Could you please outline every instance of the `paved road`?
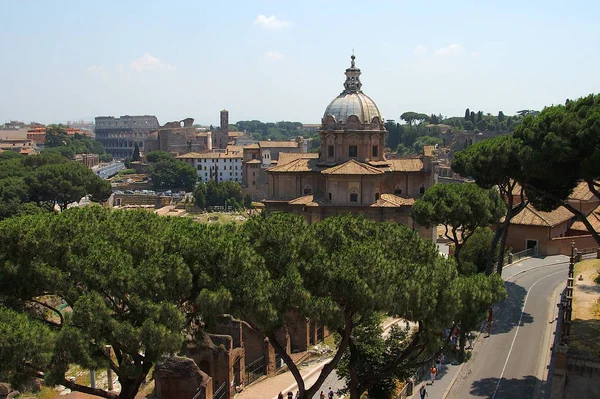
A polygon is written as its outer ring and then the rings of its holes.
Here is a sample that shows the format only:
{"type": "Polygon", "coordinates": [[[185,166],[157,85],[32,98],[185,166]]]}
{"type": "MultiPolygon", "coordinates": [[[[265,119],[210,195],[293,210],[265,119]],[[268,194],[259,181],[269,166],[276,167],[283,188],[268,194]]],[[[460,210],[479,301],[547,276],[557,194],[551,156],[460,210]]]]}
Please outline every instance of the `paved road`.
{"type": "Polygon", "coordinates": [[[505,270],[502,276],[507,280],[508,298],[504,303],[498,305],[494,313],[495,321],[492,337],[479,339],[473,359],[467,363],[453,385],[447,397],[454,398],[482,397],[495,399],[506,398],[547,398],[549,394],[545,380],[547,373],[546,367],[555,325],[554,316],[557,301],[553,294],[566,282],[568,266],[568,258],[564,256],[554,256],[526,260],[505,270]]]}

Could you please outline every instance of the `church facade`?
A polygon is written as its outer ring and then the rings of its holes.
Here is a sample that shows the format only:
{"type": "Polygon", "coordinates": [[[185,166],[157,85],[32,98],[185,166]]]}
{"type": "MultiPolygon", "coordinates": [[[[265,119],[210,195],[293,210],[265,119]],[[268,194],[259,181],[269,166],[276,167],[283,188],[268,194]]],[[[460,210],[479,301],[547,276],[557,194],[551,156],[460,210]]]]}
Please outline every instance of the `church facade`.
{"type": "Polygon", "coordinates": [[[425,151],[425,155],[419,158],[385,159],[384,144],[387,133],[383,119],[375,102],[361,90],[360,69],[355,66],[355,58],[352,54],[350,68],[346,69],[344,89],[327,107],[321,121],[320,132],[321,145],[319,153],[280,154],[278,165],[268,169],[269,181],[268,197],[265,201],[266,212],[287,211],[303,215],[309,223],[317,222],[327,217],[346,213],[361,214],[370,220],[395,222],[405,225],[417,231],[423,238],[435,239],[434,230],[417,225],[410,216],[413,202],[422,196],[427,189],[435,183],[435,168],[434,153],[431,148],[425,151]]]}

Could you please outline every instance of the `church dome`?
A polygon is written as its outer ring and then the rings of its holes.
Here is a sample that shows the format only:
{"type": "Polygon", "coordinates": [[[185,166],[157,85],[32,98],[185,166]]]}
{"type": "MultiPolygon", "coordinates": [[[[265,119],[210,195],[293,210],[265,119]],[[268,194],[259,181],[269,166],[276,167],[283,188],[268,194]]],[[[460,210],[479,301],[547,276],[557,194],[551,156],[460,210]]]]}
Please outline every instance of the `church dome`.
{"type": "Polygon", "coordinates": [[[355,55],[351,56],[351,67],[345,70],[346,80],[344,84],[345,90],[330,103],[326,109],[322,121],[322,127],[325,129],[345,130],[349,128],[352,130],[383,130],[383,119],[375,102],[368,96],[361,91],[362,84],[359,78],[361,73],[360,69],[355,67],[355,55]]]}

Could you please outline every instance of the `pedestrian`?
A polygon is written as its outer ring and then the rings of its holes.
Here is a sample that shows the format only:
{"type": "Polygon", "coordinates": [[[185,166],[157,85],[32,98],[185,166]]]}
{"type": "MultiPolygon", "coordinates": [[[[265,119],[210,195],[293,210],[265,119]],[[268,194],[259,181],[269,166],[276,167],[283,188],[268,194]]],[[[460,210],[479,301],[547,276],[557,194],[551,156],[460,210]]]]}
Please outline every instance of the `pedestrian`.
{"type": "Polygon", "coordinates": [[[473,349],[474,334],[471,332],[469,332],[467,338],[469,342],[469,349],[473,349]]]}
{"type": "Polygon", "coordinates": [[[434,364],[431,368],[430,370],[431,380],[431,384],[432,386],[435,381],[437,373],[437,369],[434,364]]]}
{"type": "Polygon", "coordinates": [[[487,324],[487,337],[489,337],[490,336],[492,332],[493,314],[493,309],[490,307],[488,311],[487,324]]]}
{"type": "Polygon", "coordinates": [[[444,367],[445,357],[443,353],[441,354],[440,355],[440,371],[445,367],[445,365],[444,367]]]}
{"type": "Polygon", "coordinates": [[[300,397],[299,391],[297,391],[295,397],[295,399],[299,399],[300,397]]]}
{"type": "Polygon", "coordinates": [[[278,399],[284,399],[284,396],[280,390],[280,393],[278,395],[278,399]]]}
{"type": "Polygon", "coordinates": [[[420,397],[422,399],[429,395],[428,394],[425,384],[422,384],[419,391],[420,397]]]}
{"type": "Polygon", "coordinates": [[[288,399],[293,399],[294,395],[292,392],[293,391],[289,391],[287,395],[288,399]]]}
{"type": "Polygon", "coordinates": [[[334,397],[334,392],[331,387],[329,387],[328,396],[329,399],[333,399],[334,397]]]}
{"type": "Polygon", "coordinates": [[[439,355],[435,360],[435,365],[437,370],[441,371],[441,358],[439,355]]]}
{"type": "Polygon", "coordinates": [[[320,399],[325,399],[325,395],[323,391],[321,391],[320,394],[320,399]]]}

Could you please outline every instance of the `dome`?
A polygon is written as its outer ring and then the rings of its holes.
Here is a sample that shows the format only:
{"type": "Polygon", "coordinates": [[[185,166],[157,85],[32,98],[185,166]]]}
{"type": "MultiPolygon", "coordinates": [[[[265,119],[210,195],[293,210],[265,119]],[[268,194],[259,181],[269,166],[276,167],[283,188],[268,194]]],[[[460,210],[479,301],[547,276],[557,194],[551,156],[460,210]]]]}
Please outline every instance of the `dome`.
{"type": "Polygon", "coordinates": [[[351,67],[345,71],[346,79],[344,86],[345,90],[330,103],[326,109],[322,121],[322,126],[324,129],[377,130],[384,130],[383,119],[375,102],[368,96],[361,91],[362,84],[359,77],[361,73],[360,69],[355,67],[355,55],[351,56],[351,67]],[[353,116],[355,116],[349,123],[349,119],[353,116]]]}
{"type": "Polygon", "coordinates": [[[345,123],[351,115],[357,116],[361,124],[370,124],[374,117],[378,117],[380,121],[382,119],[381,115],[374,101],[368,96],[361,92],[349,92],[344,91],[329,104],[325,111],[324,118],[325,120],[329,115],[333,116],[337,122],[345,123]]]}

